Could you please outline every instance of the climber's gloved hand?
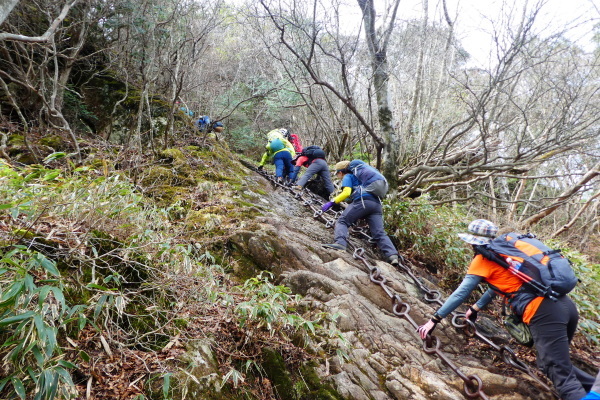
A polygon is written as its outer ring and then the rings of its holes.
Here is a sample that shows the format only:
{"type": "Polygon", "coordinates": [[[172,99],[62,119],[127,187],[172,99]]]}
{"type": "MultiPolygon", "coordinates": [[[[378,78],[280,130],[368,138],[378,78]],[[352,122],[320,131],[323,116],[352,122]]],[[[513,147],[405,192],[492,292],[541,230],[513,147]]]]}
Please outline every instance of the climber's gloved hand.
{"type": "Polygon", "coordinates": [[[257,171],[262,171],[264,167],[265,166],[259,165],[257,169],[259,170],[257,171]]]}
{"type": "Polygon", "coordinates": [[[440,318],[437,314],[433,314],[435,315],[425,324],[419,327],[417,330],[421,339],[426,339],[427,336],[432,334],[433,331],[438,323],[441,322],[441,316],[440,318]]]}
{"type": "Polygon", "coordinates": [[[475,310],[471,305],[465,314],[465,317],[471,321],[474,322],[476,321],[478,315],[478,311],[476,310],[475,310]]]}
{"type": "Polygon", "coordinates": [[[324,212],[328,211],[335,203],[333,201],[329,201],[322,206],[321,210],[324,212]]]}

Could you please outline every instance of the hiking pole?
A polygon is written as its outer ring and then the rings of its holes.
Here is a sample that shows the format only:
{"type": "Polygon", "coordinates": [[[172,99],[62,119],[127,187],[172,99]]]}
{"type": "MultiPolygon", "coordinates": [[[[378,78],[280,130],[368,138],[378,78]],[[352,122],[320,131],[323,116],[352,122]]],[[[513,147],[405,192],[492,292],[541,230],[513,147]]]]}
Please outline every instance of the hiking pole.
{"type": "Polygon", "coordinates": [[[509,262],[509,266],[508,270],[533,288],[541,293],[546,297],[554,301],[558,300],[557,299],[558,293],[551,289],[551,287],[542,284],[534,279],[528,275],[520,271],[516,268],[509,262]]]}

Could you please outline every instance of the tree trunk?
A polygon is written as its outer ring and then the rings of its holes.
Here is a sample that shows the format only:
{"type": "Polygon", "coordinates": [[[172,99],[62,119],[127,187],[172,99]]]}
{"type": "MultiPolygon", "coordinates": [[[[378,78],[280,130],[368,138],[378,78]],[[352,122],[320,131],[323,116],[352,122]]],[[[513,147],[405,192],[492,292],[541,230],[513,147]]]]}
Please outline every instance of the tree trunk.
{"type": "Polygon", "coordinates": [[[377,117],[384,141],[384,145],[377,144],[377,153],[381,155],[381,171],[388,181],[391,188],[396,189],[398,181],[396,162],[400,141],[399,135],[394,128],[393,117],[389,100],[389,77],[387,57],[387,47],[389,38],[393,30],[396,13],[400,0],[395,1],[393,10],[389,25],[381,37],[376,35],[376,15],[373,0],[357,0],[362,12],[365,25],[365,34],[371,59],[371,65],[373,73],[373,83],[377,104],[377,117]]]}
{"type": "Polygon", "coordinates": [[[20,0],[3,0],[0,4],[0,26],[8,16],[14,7],[19,1],[20,0]]]}

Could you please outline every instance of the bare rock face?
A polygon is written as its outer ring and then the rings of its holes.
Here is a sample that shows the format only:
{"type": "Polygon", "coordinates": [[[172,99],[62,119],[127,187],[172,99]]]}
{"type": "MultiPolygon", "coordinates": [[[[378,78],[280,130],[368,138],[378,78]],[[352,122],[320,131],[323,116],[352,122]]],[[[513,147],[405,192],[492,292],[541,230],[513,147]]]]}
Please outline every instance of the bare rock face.
{"type": "MultiPolygon", "coordinates": [[[[463,380],[436,356],[427,354],[413,324],[393,313],[391,297],[380,286],[371,282],[367,265],[353,258],[351,253],[321,248],[322,243],[332,243],[333,231],[314,219],[310,211],[283,189],[270,190],[266,198],[268,203],[266,216],[257,219],[253,230],[241,230],[231,238],[230,244],[234,254],[244,257],[244,267],[270,271],[314,307],[342,315],[337,325],[350,345],[347,351],[350,360],[344,362],[336,357],[323,361],[319,371],[321,378],[333,384],[344,398],[358,400],[410,399],[415,400],[433,400],[464,399],[463,380]]],[[[441,349],[465,376],[476,375],[483,381],[483,391],[488,398],[497,400],[552,399],[552,395],[538,386],[525,374],[504,364],[493,350],[484,353],[477,351],[466,336],[456,330],[447,320],[436,327],[435,335],[441,339],[441,349]]],[[[435,309],[424,300],[423,294],[409,276],[377,258],[376,252],[368,250],[369,265],[377,266],[388,281],[386,285],[410,307],[409,315],[418,324],[425,323],[435,309]]],[[[367,247],[368,243],[354,239],[353,243],[367,247]]]]}

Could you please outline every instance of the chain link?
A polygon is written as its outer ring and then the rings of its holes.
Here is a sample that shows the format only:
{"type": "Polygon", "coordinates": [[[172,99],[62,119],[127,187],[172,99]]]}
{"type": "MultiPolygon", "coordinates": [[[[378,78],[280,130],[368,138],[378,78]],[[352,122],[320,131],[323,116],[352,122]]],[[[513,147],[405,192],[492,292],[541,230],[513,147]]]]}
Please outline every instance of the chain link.
{"type": "MultiPolygon", "coordinates": [[[[480,332],[473,322],[467,319],[464,313],[452,311],[452,324],[456,329],[461,329],[467,337],[474,337],[488,345],[498,352],[504,363],[528,375],[547,391],[551,393],[558,399],[560,398],[557,392],[537,376],[534,371],[518,358],[515,352],[509,347],[505,345],[500,346],[480,332]]],[[[362,247],[355,245],[350,240],[347,245],[353,252],[353,258],[362,261],[365,268],[360,268],[368,273],[371,281],[379,286],[392,299],[392,311],[396,316],[406,319],[416,330],[419,326],[409,314],[410,305],[402,300],[387,284],[388,280],[381,273],[379,268],[370,264],[365,256],[366,250],[362,247]]],[[[465,375],[441,349],[441,341],[436,335],[428,335],[423,342],[423,350],[428,354],[434,354],[459,376],[464,381],[463,390],[468,398],[474,398],[489,399],[483,391],[483,381],[476,375],[465,375]]],[[[332,228],[342,212],[330,210],[323,212],[320,207],[324,204],[323,199],[315,194],[304,190],[299,191],[285,184],[278,182],[275,176],[264,171],[254,169],[276,186],[288,191],[305,206],[313,210],[313,218],[324,222],[326,228],[332,228]]],[[[427,288],[406,264],[404,258],[399,255],[400,262],[397,269],[409,276],[415,284],[424,294],[425,302],[443,305],[441,291],[427,288]]],[[[365,239],[371,244],[375,243],[374,239],[367,233],[365,227],[355,226],[351,228],[351,232],[354,237],[365,239]]]]}

